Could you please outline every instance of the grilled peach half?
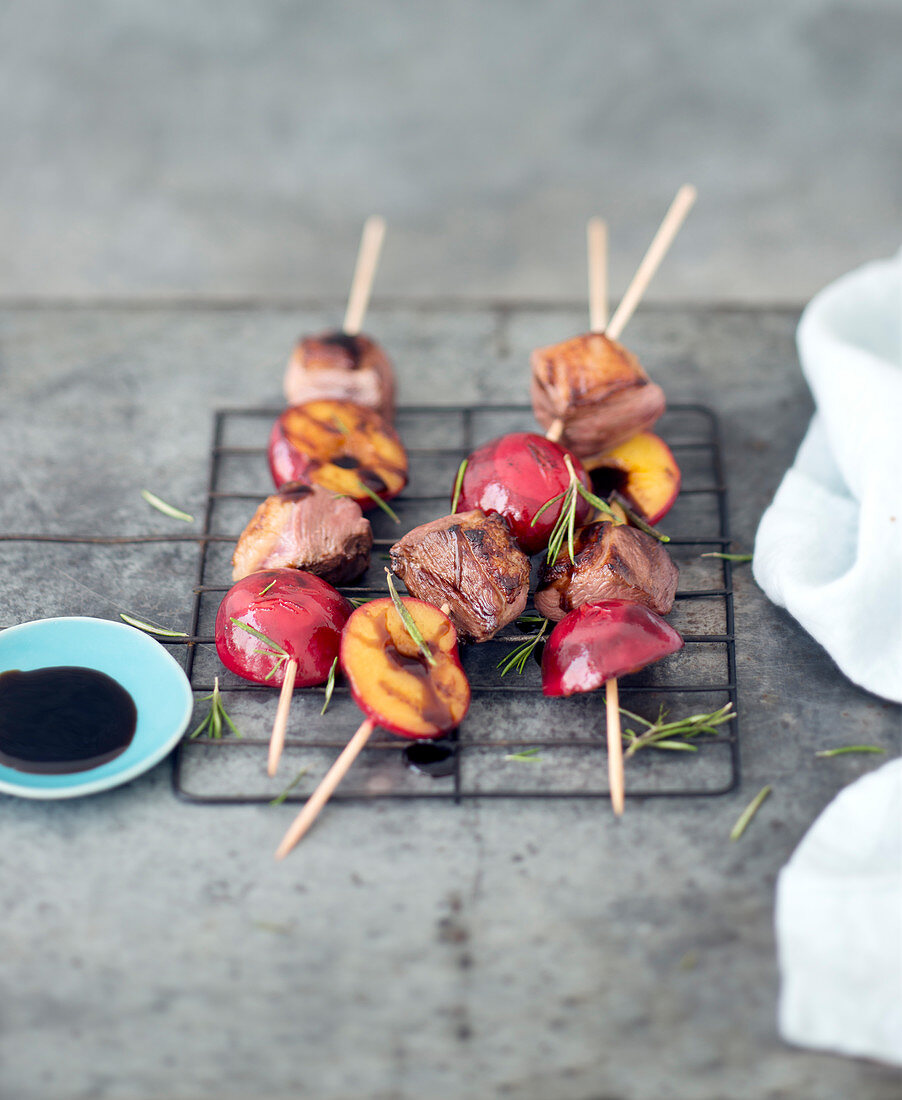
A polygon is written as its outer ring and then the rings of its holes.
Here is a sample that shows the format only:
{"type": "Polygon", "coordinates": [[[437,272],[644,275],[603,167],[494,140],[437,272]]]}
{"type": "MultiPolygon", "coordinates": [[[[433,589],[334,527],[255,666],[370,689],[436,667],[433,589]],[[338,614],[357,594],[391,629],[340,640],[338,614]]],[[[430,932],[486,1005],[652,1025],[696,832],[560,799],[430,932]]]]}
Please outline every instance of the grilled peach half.
{"type": "Polygon", "coordinates": [[[624,497],[629,505],[642,515],[648,523],[655,524],[670,510],[679,493],[681,482],[681,472],[671,450],[658,435],[648,431],[639,433],[606,453],[584,463],[590,474],[594,491],[603,497],[616,490],[624,497]]]}
{"type": "Polygon", "coordinates": [[[403,602],[432,657],[431,664],[407,629],[389,597],[364,604],[351,615],[342,635],[340,663],[354,699],[360,708],[382,728],[405,738],[432,738],[459,725],[469,709],[470,687],[460,663],[456,632],[451,620],[433,605],[411,598],[403,598],[403,602]]]}
{"type": "Polygon", "coordinates": [[[365,510],[375,506],[373,494],[386,501],[397,495],[407,483],[407,455],[394,428],[374,410],[343,401],[321,400],[293,406],[285,410],[275,422],[270,436],[268,452],[271,473],[277,487],[292,481],[315,484],[353,499],[365,510]]]}

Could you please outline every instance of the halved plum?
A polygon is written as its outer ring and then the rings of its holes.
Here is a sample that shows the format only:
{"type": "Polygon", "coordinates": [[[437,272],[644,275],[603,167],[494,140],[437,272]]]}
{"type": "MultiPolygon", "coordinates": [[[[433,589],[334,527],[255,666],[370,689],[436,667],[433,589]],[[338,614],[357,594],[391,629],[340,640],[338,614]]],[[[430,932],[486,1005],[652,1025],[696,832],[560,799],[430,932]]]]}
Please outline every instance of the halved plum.
{"type": "Polygon", "coordinates": [[[296,686],[309,686],[325,682],[339,650],[342,631],[353,610],[352,605],[328,583],[309,573],[293,569],[272,569],[249,574],[231,587],[220,604],[215,623],[215,641],[219,657],[227,668],[246,679],[278,687],[283,683],[287,660],[297,661],[296,686]],[[276,644],[276,649],[257,634],[276,644]],[[234,618],[250,629],[236,625],[234,618]]]}
{"type": "MultiPolygon", "coordinates": [[[[486,513],[498,513],[506,518],[514,537],[525,554],[533,555],[544,549],[561,512],[562,501],[544,510],[533,524],[535,518],[547,501],[567,491],[571,478],[564,460],[568,455],[579,479],[587,489],[591,488],[588,476],[578,458],[559,444],[534,433],[521,432],[505,435],[478,448],[469,456],[461,487],[457,510],[462,512],[479,509],[486,513]]],[[[587,522],[593,510],[583,498],[577,496],[575,523],[577,527],[587,522]]]]}
{"type": "Polygon", "coordinates": [[[613,490],[620,492],[629,504],[650,524],[655,524],[670,510],[678,495],[681,483],[681,472],[671,450],[661,438],[652,432],[643,431],[602,455],[586,460],[594,491],[601,496],[606,496],[613,490]]]}
{"type": "Polygon", "coordinates": [[[469,709],[470,687],[460,663],[456,632],[450,619],[433,605],[411,598],[403,598],[403,604],[421,635],[434,663],[430,663],[407,629],[390,597],[370,601],[353,612],[342,636],[340,662],[356,704],[378,725],[402,737],[415,739],[430,738],[459,725],[469,709]]]}
{"type": "Polygon", "coordinates": [[[542,662],[543,695],[563,696],[596,690],[609,680],[635,672],[683,647],[683,639],[673,627],[647,607],[630,600],[615,599],[583,605],[566,615],[553,630],[545,647],[542,662]]]}
{"type": "Polygon", "coordinates": [[[388,501],[401,492],[407,482],[407,455],[394,428],[374,410],[343,401],[321,400],[290,407],[279,416],[272,429],[268,451],[270,468],[276,487],[295,481],[318,485],[355,500],[364,511],[375,506],[372,494],[388,501]]]}

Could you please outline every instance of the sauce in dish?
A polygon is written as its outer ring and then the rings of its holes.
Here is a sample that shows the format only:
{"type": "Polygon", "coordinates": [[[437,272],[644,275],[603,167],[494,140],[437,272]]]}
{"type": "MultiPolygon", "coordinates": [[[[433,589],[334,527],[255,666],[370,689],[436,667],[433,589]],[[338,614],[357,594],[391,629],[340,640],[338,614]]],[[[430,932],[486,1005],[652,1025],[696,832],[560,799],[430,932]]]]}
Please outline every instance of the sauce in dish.
{"type": "Polygon", "coordinates": [[[11,670],[0,674],[0,763],[19,771],[42,774],[65,774],[84,771],[97,767],[119,756],[132,743],[137,723],[137,710],[131,695],[113,678],[93,669],[71,666],[61,666],[28,671],[11,670]]]}

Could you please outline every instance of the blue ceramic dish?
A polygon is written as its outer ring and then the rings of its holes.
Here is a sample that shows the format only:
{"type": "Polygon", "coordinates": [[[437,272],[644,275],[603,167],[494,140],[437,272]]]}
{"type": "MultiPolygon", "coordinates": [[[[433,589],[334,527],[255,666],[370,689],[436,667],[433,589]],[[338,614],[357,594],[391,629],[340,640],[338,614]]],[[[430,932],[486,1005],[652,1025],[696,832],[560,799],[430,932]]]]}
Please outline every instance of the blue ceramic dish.
{"type": "Polygon", "coordinates": [[[186,674],[162,645],[143,632],[121,623],[89,617],[59,617],[29,622],[0,631],[0,673],[15,669],[26,671],[55,666],[79,666],[101,671],[119,682],[131,694],[137,709],[137,725],[133,741],[123,753],[97,768],[70,774],[31,774],[0,765],[0,792],[35,799],[56,799],[77,797],[102,791],[131,780],[154,766],[174,748],[186,729],[192,714],[193,696],[186,674]]]}

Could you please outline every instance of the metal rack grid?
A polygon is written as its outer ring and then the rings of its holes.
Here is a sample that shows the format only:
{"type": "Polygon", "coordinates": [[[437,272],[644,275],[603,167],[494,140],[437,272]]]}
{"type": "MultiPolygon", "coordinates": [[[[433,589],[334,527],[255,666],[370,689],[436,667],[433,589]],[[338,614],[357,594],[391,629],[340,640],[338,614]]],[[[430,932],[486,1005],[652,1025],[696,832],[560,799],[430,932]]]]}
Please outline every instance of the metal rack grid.
{"type": "MultiPolygon", "coordinates": [[[[403,765],[403,741],[377,732],[335,796],[339,799],[447,799],[458,803],[475,798],[607,798],[603,693],[552,700],[542,697],[537,667],[501,679],[495,665],[524,636],[510,629],[486,644],[464,647],[463,660],[474,692],[470,715],[447,743],[452,751],[450,773],[437,780],[403,765]],[[540,722],[545,735],[517,737],[517,722],[540,722]],[[526,749],[536,754],[517,758],[526,749]]],[[[223,593],[230,587],[230,557],[237,535],[271,488],[262,445],[278,409],[230,409],[215,413],[206,504],[189,637],[166,643],[187,646],[185,668],[196,696],[209,694],[216,674],[232,715],[238,706],[243,737],[183,739],[174,755],[173,788],[182,799],[203,804],[263,803],[278,795],[286,780],[267,781],[265,759],[277,692],[224,672],[215,655],[212,620],[223,593]]],[[[687,642],[684,651],[620,682],[624,706],[653,719],[662,704],[675,716],[737,703],[731,562],[700,557],[704,551],[727,549],[730,542],[724,473],[716,416],[707,406],[672,405],[657,429],[674,452],[685,475],[680,497],[662,526],[671,537],[669,548],[681,565],[681,583],[671,618],[687,642]]],[[[372,567],[357,584],[340,587],[345,596],[386,594],[383,557],[401,532],[447,511],[449,488],[459,461],[480,443],[508,431],[535,429],[530,408],[522,405],[411,407],[398,410],[398,427],[410,456],[411,482],[393,504],[403,524],[396,529],[381,512],[370,513],[375,537],[372,567]]],[[[627,797],[704,797],[725,794],[739,785],[738,718],[721,735],[696,739],[697,754],[645,750],[628,762],[627,797]]],[[[303,765],[288,801],[303,801],[356,726],[360,716],[340,682],[326,718],[319,717],[324,687],[296,691],[284,755],[303,765]]]]}

